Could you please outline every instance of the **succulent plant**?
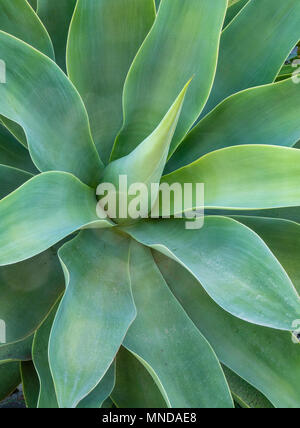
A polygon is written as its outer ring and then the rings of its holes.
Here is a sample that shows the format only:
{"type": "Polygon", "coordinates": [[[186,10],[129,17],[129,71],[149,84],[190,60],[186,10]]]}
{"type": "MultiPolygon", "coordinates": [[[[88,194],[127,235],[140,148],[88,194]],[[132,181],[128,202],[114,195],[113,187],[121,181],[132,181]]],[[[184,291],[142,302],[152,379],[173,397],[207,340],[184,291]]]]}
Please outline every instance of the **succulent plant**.
{"type": "MultiPolygon", "coordinates": [[[[300,279],[299,272],[300,240],[300,151],[296,148],[300,137],[300,87],[296,69],[287,71],[285,61],[300,39],[300,2],[296,0],[189,0],[9,0],[0,0],[0,244],[0,400],[6,397],[22,380],[27,407],[214,408],[251,407],[300,407],[300,353],[297,336],[300,325],[300,279]],[[183,212],[170,203],[170,212],[159,211],[157,218],[149,218],[149,200],[139,198],[140,216],[98,215],[97,187],[103,183],[115,184],[117,196],[124,195],[117,182],[123,174],[130,184],[139,183],[149,190],[153,184],[204,184],[205,198],[202,206],[195,196],[185,208],[186,214],[205,208],[202,228],[187,227],[183,212]]],[[[154,205],[160,200],[158,189],[154,193],[154,205]]],[[[130,205],[134,197],[125,192],[130,205]]]]}

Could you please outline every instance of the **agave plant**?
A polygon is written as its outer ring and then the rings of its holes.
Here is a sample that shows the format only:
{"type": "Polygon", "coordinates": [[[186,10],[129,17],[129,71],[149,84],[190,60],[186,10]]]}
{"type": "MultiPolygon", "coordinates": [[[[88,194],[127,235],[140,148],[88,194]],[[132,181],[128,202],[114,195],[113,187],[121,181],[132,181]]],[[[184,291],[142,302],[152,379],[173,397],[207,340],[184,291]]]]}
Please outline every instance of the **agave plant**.
{"type": "MultiPolygon", "coordinates": [[[[138,407],[231,408],[236,403],[243,407],[300,407],[300,351],[296,332],[300,325],[300,209],[300,151],[294,147],[300,139],[300,89],[295,70],[286,71],[285,61],[300,39],[300,1],[291,0],[215,0],[129,0],[0,0],[0,54],[2,77],[0,88],[0,243],[0,400],[7,396],[22,380],[27,407],[138,407]],[[117,183],[122,174],[132,183],[140,182],[148,189],[154,183],[205,183],[205,214],[203,228],[185,228],[186,221],[175,208],[153,219],[147,218],[148,209],[136,219],[98,216],[96,189],[100,183],[117,183]]],[[[186,212],[201,209],[195,197],[186,212]]]]}

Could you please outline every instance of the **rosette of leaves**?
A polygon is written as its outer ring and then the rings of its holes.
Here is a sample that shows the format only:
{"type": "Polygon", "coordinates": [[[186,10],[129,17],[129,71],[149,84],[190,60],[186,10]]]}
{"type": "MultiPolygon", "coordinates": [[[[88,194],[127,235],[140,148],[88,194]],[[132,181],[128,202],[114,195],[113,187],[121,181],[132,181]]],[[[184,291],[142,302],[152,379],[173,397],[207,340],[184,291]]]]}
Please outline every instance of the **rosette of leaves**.
{"type": "MultiPolygon", "coordinates": [[[[0,53],[3,81],[0,85],[0,315],[2,330],[0,353],[0,399],[6,397],[22,380],[27,407],[233,407],[234,401],[244,407],[300,407],[300,352],[296,332],[300,316],[300,225],[300,151],[294,147],[300,139],[300,88],[291,77],[276,83],[278,74],[300,37],[300,2],[296,0],[240,0],[229,5],[226,0],[162,0],[159,5],[152,0],[9,0],[0,0],[0,53]],[[96,188],[103,180],[116,182],[120,173],[149,187],[153,183],[205,183],[205,215],[203,228],[188,230],[173,211],[171,218],[143,219],[119,223],[117,218],[100,219],[96,213],[96,188]]],[[[190,210],[200,208],[191,202],[190,210]]]]}

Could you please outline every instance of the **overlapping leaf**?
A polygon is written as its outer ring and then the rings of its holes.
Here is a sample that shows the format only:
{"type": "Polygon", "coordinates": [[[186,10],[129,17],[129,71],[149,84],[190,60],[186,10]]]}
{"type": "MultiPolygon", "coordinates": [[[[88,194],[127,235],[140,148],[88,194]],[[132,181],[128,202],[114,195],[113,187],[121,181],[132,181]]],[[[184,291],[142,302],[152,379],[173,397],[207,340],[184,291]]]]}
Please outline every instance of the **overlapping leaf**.
{"type": "Polygon", "coordinates": [[[96,227],[110,227],[110,223],[105,220],[99,220],[96,214],[96,202],[95,191],[70,174],[61,172],[48,172],[36,176],[5,198],[0,201],[0,215],[1,219],[0,230],[0,239],[1,243],[0,254],[0,266],[11,264],[30,258],[42,252],[83,226],[92,225],[96,227]]]}
{"type": "Polygon", "coordinates": [[[185,83],[194,75],[181,117],[171,147],[171,152],[177,146],[200,113],[209,95],[215,72],[220,35],[227,4],[227,0],[215,0],[212,4],[211,0],[163,0],[160,6],[156,21],[133,63],[127,78],[124,89],[124,125],[116,141],[112,155],[113,160],[128,154],[142,141],[150,135],[157,126],[185,83]],[[209,38],[205,37],[209,32],[209,38]]]}
{"type": "Polygon", "coordinates": [[[56,316],[51,334],[49,347],[50,365],[54,381],[59,407],[74,407],[94,389],[102,379],[112,363],[129,326],[135,317],[136,313],[130,289],[128,267],[128,239],[111,232],[84,231],[78,237],[66,244],[59,252],[66,278],[67,289],[56,316]]]}
{"type": "Polygon", "coordinates": [[[232,407],[232,400],[220,366],[211,348],[204,338],[197,330],[170,292],[164,280],[155,264],[149,249],[136,243],[131,243],[130,262],[131,283],[134,300],[137,308],[137,317],[130,328],[124,341],[124,346],[133,353],[148,370],[154,379],[169,407],[182,407],[191,408],[196,407],[209,408],[213,407],[226,408],[232,407]]]}
{"type": "Polygon", "coordinates": [[[224,309],[234,315],[246,321],[270,327],[286,330],[293,330],[292,322],[300,317],[300,298],[285,271],[263,241],[251,230],[239,223],[228,218],[216,217],[206,217],[204,227],[197,230],[186,230],[183,220],[172,220],[150,221],[127,227],[126,231],[141,243],[157,250],[179,262],[196,277],[211,297],[224,309]]]}
{"type": "Polygon", "coordinates": [[[25,131],[31,156],[35,164],[41,171],[58,170],[74,173],[84,182],[94,186],[98,185],[101,175],[102,165],[92,140],[86,111],[78,93],[62,71],[47,57],[21,41],[5,33],[0,32],[0,56],[6,64],[7,83],[0,85],[0,113],[22,126],[25,131]]]}
{"type": "MultiPolygon", "coordinates": [[[[91,0],[79,0],[71,26],[68,47],[68,75],[79,91],[85,103],[90,117],[93,136],[101,157],[107,164],[114,141],[122,125],[123,118],[122,107],[122,96],[125,79],[131,64],[140,46],[145,38],[153,23],[155,16],[154,4],[153,0],[91,0]]],[[[51,4],[52,0],[46,2],[51,4]]]]}
{"type": "Polygon", "coordinates": [[[258,326],[243,321],[230,315],[213,302],[200,285],[188,272],[177,263],[157,253],[155,259],[164,277],[172,291],[194,323],[211,344],[219,359],[232,370],[264,394],[277,408],[298,408],[300,404],[300,386],[299,345],[293,343],[291,334],[289,333],[258,326]]]}

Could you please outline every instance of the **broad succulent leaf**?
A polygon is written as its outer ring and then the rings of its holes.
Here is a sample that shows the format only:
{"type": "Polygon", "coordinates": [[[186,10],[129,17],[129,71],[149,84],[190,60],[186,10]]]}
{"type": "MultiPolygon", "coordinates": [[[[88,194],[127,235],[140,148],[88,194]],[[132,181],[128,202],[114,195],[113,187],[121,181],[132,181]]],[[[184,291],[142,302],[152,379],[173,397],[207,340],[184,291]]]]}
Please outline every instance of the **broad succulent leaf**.
{"type": "MultiPolygon", "coordinates": [[[[142,218],[147,216],[152,207],[151,204],[151,196],[155,202],[158,194],[158,187],[155,193],[151,188],[151,184],[160,182],[167,158],[171,142],[174,135],[183,106],[186,93],[190,84],[190,80],[184,87],[154,132],[129,154],[110,163],[105,170],[102,179],[103,183],[109,183],[114,185],[116,190],[116,201],[120,201],[117,207],[117,214],[120,210],[119,204],[125,205],[124,195],[129,206],[136,197],[127,195],[119,184],[119,179],[122,175],[127,177],[127,183],[128,187],[140,183],[148,189],[144,197],[142,193],[138,199],[140,207],[140,215],[142,218]]],[[[120,219],[116,216],[116,222],[123,222],[127,220],[120,219]]],[[[115,213],[111,213],[109,217],[114,218],[115,213]]]]}
{"type": "MultiPolygon", "coordinates": [[[[0,164],[23,170],[30,172],[28,173],[36,174],[38,171],[34,165],[27,150],[19,144],[19,143],[9,131],[5,127],[0,124],[0,164]]],[[[1,185],[0,193],[4,190],[1,185]]],[[[1,181],[2,184],[2,178],[1,181]]]]}
{"type": "Polygon", "coordinates": [[[300,294],[300,278],[299,267],[300,245],[300,225],[288,220],[269,218],[271,219],[263,218],[259,218],[243,216],[234,216],[235,219],[249,227],[261,237],[282,265],[292,281],[299,294],[300,294]]]}
{"type": "Polygon", "coordinates": [[[64,277],[57,256],[56,249],[52,248],[32,258],[19,263],[0,267],[0,310],[1,318],[6,324],[6,342],[8,343],[17,341],[33,333],[41,324],[64,289],[64,277]]]}
{"type": "Polygon", "coordinates": [[[136,311],[130,288],[128,265],[129,240],[112,232],[83,231],[79,236],[63,246],[59,253],[60,259],[65,272],[67,289],[57,312],[50,339],[49,349],[50,365],[54,381],[59,407],[74,407],[94,389],[101,380],[110,366],[123,340],[128,328],[136,316],[136,311]]]}
{"type": "Polygon", "coordinates": [[[299,39],[300,13],[300,2],[293,0],[250,0],[240,13],[222,33],[218,65],[213,87],[203,113],[205,115],[224,99],[231,95],[244,89],[273,82],[285,60],[299,39]]]}
{"type": "Polygon", "coordinates": [[[222,28],[226,28],[231,22],[238,14],[242,9],[249,1],[250,0],[237,0],[239,1],[230,2],[229,0],[229,6],[227,10],[226,15],[224,22],[224,27],[222,28]]]}
{"type": "Polygon", "coordinates": [[[66,70],[66,47],[69,27],[76,3],[76,0],[37,0],[37,13],[43,23],[47,29],[53,43],[55,54],[56,63],[64,70],[66,70]]]}
{"type": "Polygon", "coordinates": [[[247,382],[233,372],[225,366],[223,366],[223,370],[225,374],[233,397],[236,402],[243,408],[275,408],[266,397],[247,382]]]}
{"type": "Polygon", "coordinates": [[[164,277],[172,291],[194,323],[211,344],[219,359],[228,367],[260,391],[278,408],[299,408],[300,402],[300,386],[299,346],[292,342],[290,333],[254,325],[234,317],[220,308],[208,295],[195,279],[182,267],[171,260],[157,253],[155,259],[164,277]]]}
{"type": "Polygon", "coordinates": [[[22,339],[12,343],[7,343],[0,346],[0,364],[7,362],[12,362],[27,361],[31,360],[31,352],[33,340],[33,334],[32,334],[22,339]]]}
{"type": "Polygon", "coordinates": [[[300,213],[299,166],[300,0],[0,0],[0,401],[22,380],[26,404],[30,408],[125,408],[273,408],[300,408],[299,328],[300,324],[300,213]],[[109,210],[112,195],[120,212],[109,210]]]}
{"type": "Polygon", "coordinates": [[[28,45],[5,33],[0,31],[0,56],[6,63],[7,79],[11,84],[0,84],[0,113],[22,126],[25,131],[31,156],[35,164],[41,171],[58,170],[74,173],[84,182],[91,185],[97,185],[101,177],[102,165],[91,137],[88,119],[83,103],[75,89],[62,71],[51,60],[28,45]]]}
{"type": "Polygon", "coordinates": [[[39,393],[36,408],[58,408],[57,398],[51,373],[48,358],[48,344],[52,326],[57,310],[59,302],[57,302],[52,309],[46,320],[43,323],[38,329],[35,334],[32,349],[32,360],[39,379],[39,393]]]}
{"type": "Polygon", "coordinates": [[[44,251],[75,231],[85,226],[92,224],[96,227],[111,227],[110,223],[106,220],[99,220],[96,214],[96,199],[94,190],[82,183],[71,174],[53,171],[35,176],[21,187],[0,201],[0,215],[2,219],[0,227],[0,240],[2,244],[0,251],[0,266],[16,263],[32,257],[44,251]]]}
{"type": "Polygon", "coordinates": [[[22,382],[23,388],[23,392],[26,405],[27,408],[36,408],[38,400],[39,394],[39,379],[33,363],[32,361],[28,361],[24,362],[21,362],[20,367],[22,382]]]}
{"type": "Polygon", "coordinates": [[[14,362],[12,363],[6,363],[4,364],[0,363],[0,401],[1,401],[11,394],[21,382],[19,363],[14,362]]]}
{"type": "MultiPolygon", "coordinates": [[[[54,54],[52,42],[45,28],[38,17],[30,6],[26,0],[16,0],[10,1],[4,0],[0,0],[0,30],[22,40],[54,60],[54,54]]],[[[2,55],[0,59],[4,59],[2,55]]]]}
{"type": "Polygon", "coordinates": [[[168,289],[167,285],[155,264],[150,250],[136,243],[132,243],[130,249],[130,271],[133,296],[137,309],[137,317],[130,328],[124,341],[124,346],[133,353],[148,370],[153,377],[169,407],[177,407],[192,408],[198,406],[228,408],[232,407],[232,400],[221,368],[209,344],[196,328],[168,289]],[[145,335],[145,329],[152,333],[145,335]]]}
{"type": "Polygon", "coordinates": [[[215,0],[212,4],[211,0],[162,0],[155,23],[134,60],[124,86],[124,124],[115,144],[111,159],[113,160],[128,154],[142,141],[153,132],[185,83],[195,74],[193,79],[171,147],[171,153],[198,117],[208,97],[215,73],[220,35],[220,30],[222,26],[227,5],[227,0],[215,0]],[[210,33],[209,40],[204,35],[210,33]]]}
{"type": "Polygon", "coordinates": [[[68,75],[83,98],[89,114],[93,136],[100,155],[104,162],[108,162],[114,141],[122,125],[123,120],[122,103],[123,86],[130,66],[138,50],[154,22],[155,12],[153,0],[113,0],[78,0],[70,31],[67,54],[68,64],[68,75]],[[93,31],[93,41],[91,44],[91,27],[93,31]]]}
{"type": "MultiPolygon", "coordinates": [[[[253,144],[229,147],[209,153],[194,162],[163,177],[162,182],[172,185],[174,183],[205,183],[205,208],[236,209],[262,209],[300,206],[300,190],[299,186],[300,172],[300,153],[299,149],[266,145],[257,145],[253,144]]],[[[197,195],[193,195],[190,206],[185,206],[186,211],[201,207],[197,206],[197,195]]],[[[175,205],[170,213],[177,214],[178,209],[175,205]]],[[[161,214],[169,215],[162,206],[161,214]]]]}
{"type": "Polygon", "coordinates": [[[295,85],[291,78],[279,83],[251,88],[238,93],[228,98],[220,104],[194,127],[179,147],[169,162],[168,171],[175,170],[196,160],[207,153],[227,147],[244,144],[265,144],[292,147],[300,140],[300,125],[299,121],[300,107],[300,85],[295,85]]]}
{"type": "Polygon", "coordinates": [[[31,179],[33,176],[31,173],[12,167],[6,165],[0,164],[0,178],[1,182],[0,193],[0,200],[12,192],[17,189],[27,181],[31,179]]]}
{"type": "Polygon", "coordinates": [[[109,397],[114,387],[115,383],[116,368],[115,367],[115,360],[109,368],[99,383],[94,390],[89,393],[77,406],[77,408],[102,408],[105,402],[109,397]]]}
{"type": "Polygon", "coordinates": [[[139,360],[130,352],[123,347],[121,347],[116,358],[116,383],[111,395],[113,400],[119,408],[166,408],[167,405],[158,387],[149,372],[139,360]]]}
{"type": "Polygon", "coordinates": [[[237,222],[225,217],[207,216],[203,228],[196,230],[184,230],[182,219],[141,222],[133,226],[128,226],[125,230],[141,243],[155,249],[177,261],[194,275],[213,299],[224,309],[230,313],[246,321],[274,328],[293,331],[292,322],[300,317],[300,298],[285,271],[263,241],[253,231],[237,222]]]}

